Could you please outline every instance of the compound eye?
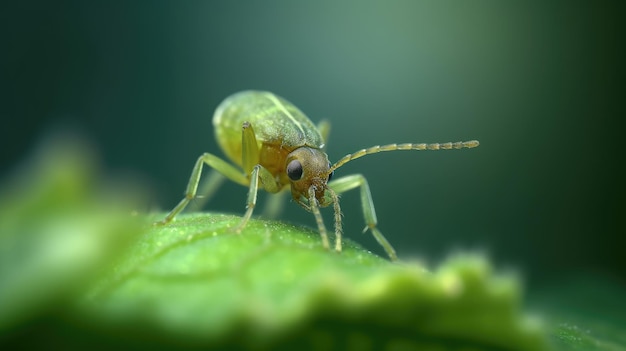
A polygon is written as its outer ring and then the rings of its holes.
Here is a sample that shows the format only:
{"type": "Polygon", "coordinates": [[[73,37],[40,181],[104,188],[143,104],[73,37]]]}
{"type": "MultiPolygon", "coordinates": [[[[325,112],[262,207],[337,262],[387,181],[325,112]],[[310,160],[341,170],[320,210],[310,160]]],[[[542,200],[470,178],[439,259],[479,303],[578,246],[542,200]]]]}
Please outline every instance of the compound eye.
{"type": "Polygon", "coordinates": [[[288,177],[293,181],[296,181],[301,179],[303,174],[303,170],[302,165],[299,160],[293,160],[287,165],[287,169],[286,169],[288,177]]]}

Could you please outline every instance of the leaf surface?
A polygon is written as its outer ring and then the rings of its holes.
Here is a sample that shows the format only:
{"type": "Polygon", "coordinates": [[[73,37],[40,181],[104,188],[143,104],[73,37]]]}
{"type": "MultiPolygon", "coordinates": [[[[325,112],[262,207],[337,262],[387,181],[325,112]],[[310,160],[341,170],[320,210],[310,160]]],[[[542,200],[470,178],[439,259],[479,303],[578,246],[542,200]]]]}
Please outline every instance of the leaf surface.
{"type": "Polygon", "coordinates": [[[94,314],[128,326],[138,322],[150,324],[154,329],[188,342],[201,343],[234,343],[240,347],[283,346],[293,340],[310,339],[325,345],[358,348],[362,345],[401,345],[434,349],[464,347],[485,350],[539,350],[545,347],[540,325],[522,314],[520,289],[515,276],[495,275],[486,259],[476,255],[463,255],[451,258],[433,272],[416,262],[393,263],[372,254],[348,241],[341,253],[323,250],[318,233],[275,221],[252,220],[241,234],[231,232],[241,218],[234,216],[215,214],[181,215],[169,225],[152,227],[124,257],[114,271],[93,290],[85,304],[94,314]]]}

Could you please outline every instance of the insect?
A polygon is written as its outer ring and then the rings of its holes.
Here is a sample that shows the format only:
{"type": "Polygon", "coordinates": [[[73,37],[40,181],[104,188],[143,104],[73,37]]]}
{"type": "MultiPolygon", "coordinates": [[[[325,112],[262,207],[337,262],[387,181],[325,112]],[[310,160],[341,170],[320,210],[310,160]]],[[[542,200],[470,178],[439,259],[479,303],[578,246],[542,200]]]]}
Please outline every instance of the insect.
{"type": "Polygon", "coordinates": [[[328,234],[319,208],[333,205],[334,215],[335,250],[340,252],[342,248],[342,218],[338,195],[359,187],[363,213],[366,224],[364,231],[370,231],[392,260],[397,260],[396,252],[377,227],[377,218],[368,182],[362,174],[348,175],[331,181],[334,171],[351,161],[364,156],[381,152],[401,150],[433,150],[471,148],[478,146],[478,141],[426,144],[405,143],[371,147],[346,155],[334,164],[330,163],[324,148],[329,129],[328,124],[322,123],[317,127],[294,105],[273,93],[261,91],[242,91],[226,98],[216,109],[213,120],[217,142],[226,155],[236,166],[210,153],[203,153],[195,163],[184,197],[158,224],[168,223],[196,197],[203,166],[214,168],[214,173],[247,187],[248,191],[245,214],[234,231],[239,232],[244,228],[251,217],[255,208],[259,189],[264,189],[270,193],[277,193],[290,187],[292,197],[295,202],[314,215],[324,248],[329,249],[328,234]]]}

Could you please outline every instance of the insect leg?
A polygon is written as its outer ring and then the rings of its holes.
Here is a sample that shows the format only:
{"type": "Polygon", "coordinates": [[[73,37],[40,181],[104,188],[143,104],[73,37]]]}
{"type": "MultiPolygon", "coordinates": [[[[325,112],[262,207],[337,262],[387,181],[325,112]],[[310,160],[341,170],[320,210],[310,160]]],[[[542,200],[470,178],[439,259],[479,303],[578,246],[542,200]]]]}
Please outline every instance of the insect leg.
{"type": "Polygon", "coordinates": [[[319,205],[315,196],[315,188],[310,186],[308,193],[309,197],[308,200],[311,212],[313,213],[317,223],[319,232],[322,239],[323,246],[325,249],[329,249],[329,242],[328,237],[324,223],[321,214],[319,210],[319,205]]]}
{"type": "Polygon", "coordinates": [[[258,164],[253,167],[250,177],[250,182],[246,205],[246,211],[239,225],[235,228],[235,232],[241,232],[251,217],[251,216],[256,205],[258,189],[259,189],[259,177],[264,187],[270,191],[278,188],[278,184],[270,172],[259,164],[258,164]]]}
{"type": "Polygon", "coordinates": [[[240,223],[234,230],[239,233],[245,226],[250,219],[256,205],[258,189],[259,189],[259,179],[260,177],[264,189],[271,193],[275,193],[280,190],[280,186],[270,172],[259,164],[259,149],[255,134],[252,125],[248,122],[242,123],[242,163],[245,174],[249,174],[249,188],[246,205],[246,211],[240,223]]]}
{"type": "Polygon", "coordinates": [[[288,191],[280,191],[267,197],[267,199],[263,208],[263,216],[267,218],[277,218],[282,212],[284,208],[285,198],[288,191]]]}
{"type": "Polygon", "coordinates": [[[342,222],[341,224],[342,215],[339,203],[339,198],[337,194],[329,187],[325,193],[325,196],[329,196],[330,200],[333,204],[334,213],[335,219],[335,250],[340,253],[342,249],[342,222]]]}
{"type": "Polygon", "coordinates": [[[339,178],[330,182],[328,186],[337,193],[342,193],[358,187],[360,187],[360,194],[363,213],[366,224],[364,231],[369,229],[377,241],[385,250],[392,261],[396,261],[397,257],[395,251],[391,245],[383,235],[377,228],[377,220],[374,205],[369,187],[367,181],[363,175],[359,174],[355,174],[339,178]]]}
{"type": "Polygon", "coordinates": [[[242,126],[242,163],[245,174],[251,174],[252,171],[255,165],[257,165],[259,161],[259,149],[255,134],[252,125],[248,122],[244,122],[242,126]]]}
{"type": "Polygon", "coordinates": [[[205,179],[199,185],[195,199],[195,201],[191,205],[195,209],[202,209],[227,178],[222,174],[215,169],[211,169],[209,173],[204,177],[205,179]]]}
{"type": "Polygon", "coordinates": [[[196,195],[199,182],[201,177],[202,169],[205,164],[235,182],[247,186],[249,182],[243,173],[232,165],[218,157],[209,153],[205,153],[199,157],[194,166],[186,189],[185,196],[168,214],[164,219],[154,224],[165,224],[171,221],[177,214],[181,212],[196,195]]]}
{"type": "Polygon", "coordinates": [[[328,138],[330,133],[331,125],[329,124],[331,123],[326,120],[321,120],[317,126],[317,128],[322,138],[325,147],[328,142],[328,138]]]}

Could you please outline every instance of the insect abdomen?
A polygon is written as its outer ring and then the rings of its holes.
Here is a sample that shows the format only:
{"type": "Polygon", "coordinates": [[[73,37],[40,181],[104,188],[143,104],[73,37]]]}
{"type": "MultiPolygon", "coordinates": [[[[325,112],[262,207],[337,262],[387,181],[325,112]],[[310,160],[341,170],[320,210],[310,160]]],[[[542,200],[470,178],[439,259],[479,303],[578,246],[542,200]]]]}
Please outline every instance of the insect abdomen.
{"type": "Polygon", "coordinates": [[[297,107],[285,100],[269,92],[259,91],[242,91],[228,97],[219,105],[214,114],[213,121],[217,142],[228,157],[238,164],[241,164],[241,129],[243,122],[250,122],[253,128],[260,148],[265,144],[280,145],[287,149],[293,149],[304,145],[319,148],[323,142],[319,133],[313,124],[297,107]]]}

